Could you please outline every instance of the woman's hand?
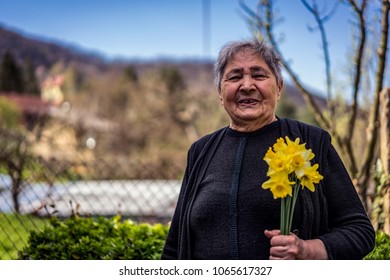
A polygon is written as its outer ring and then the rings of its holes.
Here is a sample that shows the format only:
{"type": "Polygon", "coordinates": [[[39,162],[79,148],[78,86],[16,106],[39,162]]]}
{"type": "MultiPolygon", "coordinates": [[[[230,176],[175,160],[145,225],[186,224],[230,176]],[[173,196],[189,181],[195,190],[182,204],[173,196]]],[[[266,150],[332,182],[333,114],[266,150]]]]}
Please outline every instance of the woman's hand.
{"type": "Polygon", "coordinates": [[[280,235],[280,230],[265,230],[264,234],[270,239],[271,248],[270,249],[270,260],[283,259],[328,259],[327,252],[323,243],[320,239],[304,240],[301,239],[296,235],[292,233],[289,235],[280,235]]]}

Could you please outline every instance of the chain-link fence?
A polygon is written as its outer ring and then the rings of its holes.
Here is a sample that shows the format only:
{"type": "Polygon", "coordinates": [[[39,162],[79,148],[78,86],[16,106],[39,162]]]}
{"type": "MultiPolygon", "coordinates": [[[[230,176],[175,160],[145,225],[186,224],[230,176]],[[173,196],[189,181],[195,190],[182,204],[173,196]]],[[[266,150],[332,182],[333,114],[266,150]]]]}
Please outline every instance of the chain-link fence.
{"type": "Polygon", "coordinates": [[[14,196],[11,179],[8,176],[0,175],[0,212],[5,213],[15,213],[32,215],[40,217],[47,217],[54,216],[65,218],[75,214],[82,216],[112,216],[119,215],[139,221],[162,222],[167,222],[171,218],[175,205],[179,189],[180,182],[176,180],[125,180],[77,181],[61,182],[50,184],[42,182],[38,183],[34,182],[24,182],[18,194],[18,212],[15,208],[14,196]]]}
{"type": "Polygon", "coordinates": [[[68,218],[73,215],[84,216],[99,216],[110,217],[118,215],[125,219],[131,219],[137,222],[162,223],[168,223],[172,217],[180,187],[181,180],[166,179],[163,174],[154,173],[153,179],[146,179],[145,170],[153,167],[108,158],[81,162],[40,158],[32,156],[23,146],[23,142],[8,139],[7,144],[1,139],[0,164],[0,259],[11,259],[17,257],[17,251],[27,244],[27,240],[30,230],[38,229],[48,223],[48,217],[68,218]]]}

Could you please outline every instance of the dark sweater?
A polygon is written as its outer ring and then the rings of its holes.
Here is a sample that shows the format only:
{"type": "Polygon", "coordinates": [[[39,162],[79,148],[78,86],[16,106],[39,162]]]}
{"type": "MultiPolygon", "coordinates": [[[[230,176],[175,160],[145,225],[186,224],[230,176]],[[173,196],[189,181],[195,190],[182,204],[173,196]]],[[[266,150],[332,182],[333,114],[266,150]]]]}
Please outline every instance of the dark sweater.
{"type": "Polygon", "coordinates": [[[225,128],[202,138],[193,144],[189,150],[187,167],[177,206],[161,259],[228,259],[237,257],[241,259],[269,259],[269,240],[263,235],[264,229],[279,229],[280,200],[274,200],[270,192],[260,187],[266,179],[267,166],[263,159],[268,147],[272,146],[278,137],[288,135],[293,139],[299,136],[316,155],[314,161],[320,164],[320,172],[324,178],[313,194],[306,189],[300,192],[294,217],[293,228],[297,230],[299,237],[303,239],[320,238],[324,243],[330,259],[361,259],[372,250],[374,243],[374,231],[351,181],[326,132],[318,128],[294,121],[282,119],[251,133],[241,133],[225,128]],[[232,196],[233,182],[239,143],[244,137],[245,142],[236,196],[232,196]],[[237,255],[231,253],[235,243],[238,251],[237,255]],[[234,212],[235,218],[231,219],[234,212]]]}

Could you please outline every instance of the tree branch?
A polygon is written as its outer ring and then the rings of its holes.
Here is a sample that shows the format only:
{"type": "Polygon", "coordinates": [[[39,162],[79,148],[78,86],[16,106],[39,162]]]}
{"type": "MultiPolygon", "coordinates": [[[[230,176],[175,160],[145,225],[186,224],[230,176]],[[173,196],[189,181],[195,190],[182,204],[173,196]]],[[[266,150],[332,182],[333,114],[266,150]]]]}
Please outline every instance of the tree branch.
{"type": "MultiPolygon", "coordinates": [[[[329,114],[329,118],[331,121],[331,126],[333,127],[335,126],[332,120],[333,115],[334,117],[335,110],[334,105],[332,99],[332,86],[331,69],[331,65],[329,51],[328,42],[324,25],[324,18],[329,20],[330,14],[323,17],[322,18],[320,12],[318,9],[317,2],[313,0],[312,6],[309,5],[306,0],[301,0],[302,3],[311,14],[312,14],[316,21],[321,34],[322,46],[324,57],[326,77],[327,95],[327,102],[329,114]]],[[[335,12],[335,8],[331,11],[335,12]]]]}
{"type": "Polygon", "coordinates": [[[371,112],[369,122],[368,139],[367,148],[364,155],[363,160],[364,164],[359,175],[359,189],[365,198],[368,188],[368,182],[370,177],[374,156],[374,151],[375,145],[377,141],[377,137],[379,128],[379,103],[380,93],[383,88],[384,75],[385,71],[386,58],[388,45],[389,29],[389,16],[390,4],[389,0],[382,0],[381,19],[381,37],[378,50],[377,52],[378,56],[378,66],[376,76],[376,86],[373,106],[371,112]]]}
{"type": "Polygon", "coordinates": [[[354,0],[348,0],[353,10],[357,15],[359,32],[360,36],[359,40],[356,54],[354,60],[355,70],[353,86],[353,95],[347,127],[347,132],[344,137],[344,141],[348,152],[351,156],[352,163],[351,166],[351,172],[353,177],[357,176],[358,170],[355,158],[353,153],[353,149],[352,145],[353,137],[352,137],[355,127],[358,108],[358,98],[361,80],[362,67],[363,63],[365,46],[366,40],[366,24],[364,15],[367,5],[367,0],[364,0],[359,8],[357,4],[354,0]]]}

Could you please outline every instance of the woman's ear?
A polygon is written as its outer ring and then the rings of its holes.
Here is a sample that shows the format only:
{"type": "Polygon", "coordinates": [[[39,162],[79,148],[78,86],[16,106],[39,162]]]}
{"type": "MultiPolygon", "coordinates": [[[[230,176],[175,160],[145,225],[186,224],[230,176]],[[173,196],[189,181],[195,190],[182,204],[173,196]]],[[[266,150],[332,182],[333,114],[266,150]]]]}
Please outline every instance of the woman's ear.
{"type": "Polygon", "coordinates": [[[284,85],[284,81],[282,80],[281,80],[278,86],[278,91],[277,98],[278,100],[282,97],[281,96],[283,89],[284,85]]]}
{"type": "Polygon", "coordinates": [[[220,91],[219,93],[218,93],[221,106],[223,107],[223,99],[220,91]]]}

